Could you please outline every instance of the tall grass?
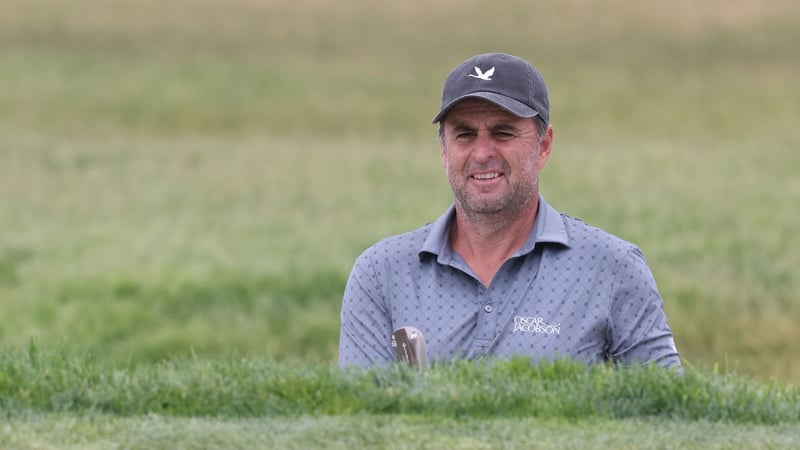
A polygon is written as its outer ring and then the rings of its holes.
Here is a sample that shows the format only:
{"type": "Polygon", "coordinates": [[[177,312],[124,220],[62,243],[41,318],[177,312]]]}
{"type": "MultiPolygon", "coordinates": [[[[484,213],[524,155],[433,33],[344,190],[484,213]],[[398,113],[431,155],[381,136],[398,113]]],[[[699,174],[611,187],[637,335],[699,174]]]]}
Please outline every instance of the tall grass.
{"type": "Polygon", "coordinates": [[[706,369],[719,362],[761,378],[800,379],[800,360],[793,349],[800,338],[798,292],[800,197],[796,125],[800,120],[798,4],[790,1],[681,2],[659,5],[620,0],[598,4],[583,1],[441,2],[325,2],[176,0],[169,3],[137,0],[5,1],[0,21],[0,330],[3,346],[23,345],[33,337],[42,347],[75,346],[100,354],[119,367],[194,353],[202,360],[237,352],[248,357],[324,361],[335,359],[341,286],[356,255],[375,240],[432,221],[452,198],[439,166],[434,128],[428,123],[436,109],[442,78],[453,65],[477,51],[504,50],[529,58],[542,70],[550,86],[556,135],[554,155],[544,173],[543,192],[557,208],[640,244],[655,273],[684,359],[706,369]]]}
{"type": "Polygon", "coordinates": [[[659,417],[680,420],[696,420],[759,424],[800,423],[800,391],[796,386],[754,381],[740,376],[688,370],[681,374],[650,366],[636,366],[624,368],[588,367],[577,363],[558,361],[534,366],[524,359],[491,363],[460,362],[435,365],[431,370],[419,373],[400,365],[370,370],[341,371],[327,364],[279,363],[271,359],[231,357],[223,361],[172,360],[126,368],[113,368],[103,359],[67,351],[40,351],[33,343],[26,349],[4,350],[0,356],[0,407],[7,418],[32,413],[108,413],[125,416],[154,414],[184,417],[241,417],[317,415],[400,414],[473,418],[524,417],[561,418],[573,420],[659,417]]]}

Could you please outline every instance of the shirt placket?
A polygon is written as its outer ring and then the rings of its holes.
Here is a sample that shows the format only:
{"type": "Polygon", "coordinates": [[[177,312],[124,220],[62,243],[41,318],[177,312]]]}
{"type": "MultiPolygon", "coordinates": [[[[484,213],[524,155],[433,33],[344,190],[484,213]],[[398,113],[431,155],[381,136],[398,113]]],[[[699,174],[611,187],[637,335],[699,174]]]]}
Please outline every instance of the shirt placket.
{"type": "Polygon", "coordinates": [[[498,309],[491,297],[491,288],[487,289],[482,284],[478,283],[477,290],[478,304],[476,326],[470,351],[470,357],[474,358],[482,356],[489,348],[495,336],[498,318],[498,309]]]}

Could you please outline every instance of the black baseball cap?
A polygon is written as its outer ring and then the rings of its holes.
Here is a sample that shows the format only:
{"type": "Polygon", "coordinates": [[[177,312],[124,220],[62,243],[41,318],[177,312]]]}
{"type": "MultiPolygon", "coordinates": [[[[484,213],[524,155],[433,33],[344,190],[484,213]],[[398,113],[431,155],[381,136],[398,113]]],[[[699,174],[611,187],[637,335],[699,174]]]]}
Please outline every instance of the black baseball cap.
{"type": "Polygon", "coordinates": [[[549,124],[549,102],[547,89],[543,78],[538,70],[528,62],[518,57],[503,53],[487,53],[474,56],[456,66],[448,75],[443,86],[441,109],[431,122],[436,123],[442,121],[451,108],[461,101],[468,98],[477,98],[486,100],[499,106],[519,117],[539,117],[549,124]]]}

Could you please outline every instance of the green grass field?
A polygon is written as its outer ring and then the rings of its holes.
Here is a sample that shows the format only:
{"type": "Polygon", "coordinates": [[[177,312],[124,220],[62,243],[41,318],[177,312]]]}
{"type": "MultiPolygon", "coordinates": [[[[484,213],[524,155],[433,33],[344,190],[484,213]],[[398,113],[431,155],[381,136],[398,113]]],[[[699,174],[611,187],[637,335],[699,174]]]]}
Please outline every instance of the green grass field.
{"type": "MultiPolygon", "coordinates": [[[[800,59],[800,4],[783,0],[653,4],[619,0],[597,4],[588,1],[412,2],[241,0],[7,1],[0,8],[0,301],[0,346],[12,355],[32,343],[44,352],[58,347],[96,354],[110,370],[149,370],[165,360],[226,361],[232,356],[329,367],[336,359],[341,292],[354,257],[378,239],[434,220],[452,201],[440,164],[433,117],[444,76],[456,63],[477,52],[500,50],[521,55],[540,67],[550,88],[556,146],[541,183],[543,193],[556,208],[639,244],[654,271],[682,357],[701,374],[717,367],[757,383],[800,381],[800,297],[800,211],[800,134],[800,59]]],[[[0,448],[106,448],[119,438],[131,448],[150,447],[158,438],[181,439],[187,448],[211,446],[216,435],[234,447],[352,446],[403,447],[396,438],[417,429],[431,437],[433,427],[417,414],[304,416],[298,423],[284,418],[173,418],[155,410],[131,416],[5,405],[10,425],[0,424],[0,448]]],[[[622,448],[657,447],[668,437],[686,448],[785,447],[798,438],[791,425],[739,425],[703,420],[599,417],[584,422],[536,417],[534,431],[523,418],[472,418],[465,422],[441,416],[442,440],[412,446],[492,448],[494,434],[567,447],[595,441],[622,448]]],[[[7,385],[1,395],[13,397],[15,386],[7,385]]]]}
{"type": "Polygon", "coordinates": [[[126,448],[348,448],[435,448],[448,447],[467,448],[568,447],[617,448],[790,448],[800,440],[800,388],[782,383],[767,383],[729,374],[705,373],[689,369],[683,375],[654,367],[592,368],[564,361],[533,366],[525,359],[487,364],[460,362],[450,365],[437,365],[422,373],[400,366],[364,371],[344,371],[319,363],[283,363],[268,359],[229,358],[214,361],[176,360],[116,369],[100,358],[63,349],[42,351],[32,344],[26,351],[4,351],[0,356],[0,403],[6,425],[0,428],[0,446],[38,447],[42,442],[57,447],[121,445],[126,448]],[[649,431],[636,433],[637,427],[644,427],[649,431]]]}

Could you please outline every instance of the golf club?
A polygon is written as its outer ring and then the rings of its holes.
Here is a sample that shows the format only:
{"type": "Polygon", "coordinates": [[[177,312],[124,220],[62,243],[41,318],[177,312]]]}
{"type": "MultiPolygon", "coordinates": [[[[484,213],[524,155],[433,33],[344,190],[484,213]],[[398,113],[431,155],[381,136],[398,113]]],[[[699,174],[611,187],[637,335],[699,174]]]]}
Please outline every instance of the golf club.
{"type": "Polygon", "coordinates": [[[404,361],[409,367],[421,369],[428,367],[428,358],[426,345],[422,332],[416,328],[411,326],[407,326],[396,329],[391,336],[391,344],[395,351],[398,360],[404,361]]]}

